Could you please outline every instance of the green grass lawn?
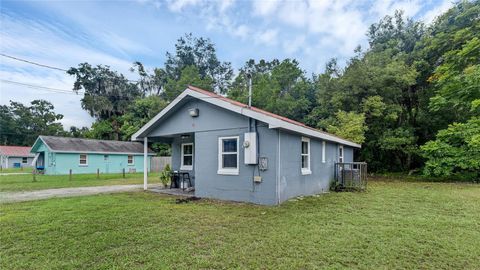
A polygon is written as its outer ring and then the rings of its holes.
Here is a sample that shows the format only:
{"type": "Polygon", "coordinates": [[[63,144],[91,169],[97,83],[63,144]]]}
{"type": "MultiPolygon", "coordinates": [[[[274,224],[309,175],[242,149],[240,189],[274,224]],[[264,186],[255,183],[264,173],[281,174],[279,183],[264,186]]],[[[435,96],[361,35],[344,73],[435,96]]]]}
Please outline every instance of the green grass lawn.
{"type": "Polygon", "coordinates": [[[269,207],[203,200],[186,204],[175,204],[175,197],[141,192],[56,199],[1,205],[0,226],[0,269],[130,269],[134,268],[163,269],[310,269],[318,268],[394,269],[479,269],[480,256],[480,186],[471,184],[392,182],[370,182],[367,193],[334,193],[287,202],[278,207],[269,207]]]}
{"type": "Polygon", "coordinates": [[[32,168],[1,168],[0,173],[30,173],[32,172],[32,168]]]}
{"type": "MultiPolygon", "coordinates": [[[[69,180],[69,175],[37,175],[34,183],[32,174],[24,175],[0,175],[0,192],[11,191],[23,191],[45,189],[52,188],[73,187],[92,186],[111,185],[134,184],[143,184],[143,173],[133,173],[131,174],[127,173],[123,179],[122,174],[100,174],[100,178],[98,180],[95,174],[82,174],[72,175],[72,180],[69,180]]],[[[159,173],[149,173],[149,183],[159,183],[159,173]]]]}

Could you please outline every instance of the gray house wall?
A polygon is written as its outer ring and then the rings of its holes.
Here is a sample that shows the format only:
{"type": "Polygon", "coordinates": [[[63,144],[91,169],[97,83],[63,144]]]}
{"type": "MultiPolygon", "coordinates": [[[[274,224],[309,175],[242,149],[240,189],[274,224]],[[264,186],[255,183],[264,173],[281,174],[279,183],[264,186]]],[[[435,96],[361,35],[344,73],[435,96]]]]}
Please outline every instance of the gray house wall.
{"type": "MultiPolygon", "coordinates": [[[[249,119],[246,117],[197,99],[192,98],[173,110],[153,128],[148,135],[149,138],[156,137],[169,138],[172,145],[172,170],[180,170],[181,158],[181,143],[194,142],[194,165],[191,174],[194,178],[195,186],[195,195],[201,197],[237,201],[243,201],[269,205],[275,205],[295,196],[315,194],[328,191],[330,182],[333,178],[334,164],[338,159],[338,147],[336,143],[327,142],[326,153],[326,163],[322,163],[322,141],[311,138],[311,165],[312,175],[301,175],[301,135],[277,129],[269,129],[267,124],[258,121],[257,125],[259,152],[259,157],[266,157],[268,161],[268,170],[259,172],[258,167],[244,164],[244,150],[242,146],[244,139],[244,133],[248,132],[249,119]],[[226,136],[239,136],[239,175],[226,175],[218,174],[218,138],[226,136]],[[199,117],[191,117],[188,112],[190,108],[199,108],[199,117]],[[254,183],[253,179],[254,175],[259,175],[263,178],[261,183],[254,183]],[[190,134],[189,138],[182,139],[181,134],[190,134]]],[[[353,149],[344,145],[344,161],[348,162],[353,160],[353,149]]],[[[256,126],[252,124],[251,130],[256,126]]]]}
{"type": "MultiPolygon", "coordinates": [[[[322,153],[323,141],[310,138],[310,168],[312,174],[302,175],[300,159],[301,155],[301,146],[302,136],[298,134],[283,131],[279,131],[280,143],[280,173],[278,190],[280,203],[290,198],[302,195],[310,195],[327,192],[334,177],[334,165],[338,160],[338,144],[327,141],[325,143],[325,163],[322,162],[322,153]]],[[[349,162],[353,161],[353,148],[344,145],[344,162],[349,162]]]]}
{"type": "Polygon", "coordinates": [[[29,168],[33,166],[31,164],[33,161],[33,157],[27,157],[27,163],[22,163],[22,157],[12,157],[2,156],[1,161],[2,161],[1,164],[2,168],[14,168],[14,164],[16,163],[20,163],[21,167],[25,168],[29,168]]]}
{"type": "MultiPolygon", "coordinates": [[[[244,135],[248,130],[249,121],[247,117],[223,109],[196,99],[192,99],[181,106],[158,126],[151,131],[148,137],[155,137],[164,136],[172,138],[172,170],[180,170],[181,158],[181,143],[194,142],[194,167],[191,175],[194,175],[195,195],[200,197],[239,201],[246,201],[261,204],[276,205],[276,134],[276,130],[269,129],[264,123],[258,122],[257,126],[260,144],[259,155],[268,157],[269,169],[260,173],[263,179],[262,183],[253,183],[253,175],[259,175],[257,167],[244,164],[244,152],[242,146],[244,135]],[[226,136],[239,136],[239,175],[222,175],[217,173],[218,167],[218,138],[226,136]],[[191,117],[188,113],[189,108],[199,108],[199,117],[191,117]],[[182,139],[181,134],[191,134],[190,138],[182,139]]],[[[254,126],[252,123],[252,131],[254,126]]]]}
{"type": "Polygon", "coordinates": [[[244,116],[234,113],[197,99],[191,98],[190,101],[186,102],[174,111],[170,112],[168,118],[161,121],[161,125],[157,125],[149,134],[148,137],[166,136],[174,134],[180,134],[204,131],[220,130],[221,129],[225,130],[239,128],[248,128],[248,119],[244,116]],[[199,117],[191,117],[188,110],[192,108],[199,108],[199,117]]]}
{"type": "Polygon", "coordinates": [[[260,143],[259,154],[268,158],[268,170],[259,172],[256,166],[243,164],[244,150],[241,146],[244,139],[244,133],[248,131],[248,127],[236,129],[211,131],[207,132],[199,132],[195,134],[195,149],[197,154],[196,177],[196,195],[202,197],[216,198],[220,199],[238,201],[244,201],[262,204],[273,205],[277,203],[276,198],[276,143],[275,136],[276,130],[272,130],[264,125],[257,128],[260,143]],[[221,175],[217,173],[218,167],[218,138],[225,136],[239,136],[239,175],[221,175]],[[263,178],[261,183],[254,183],[253,180],[254,175],[259,175],[263,178]]]}

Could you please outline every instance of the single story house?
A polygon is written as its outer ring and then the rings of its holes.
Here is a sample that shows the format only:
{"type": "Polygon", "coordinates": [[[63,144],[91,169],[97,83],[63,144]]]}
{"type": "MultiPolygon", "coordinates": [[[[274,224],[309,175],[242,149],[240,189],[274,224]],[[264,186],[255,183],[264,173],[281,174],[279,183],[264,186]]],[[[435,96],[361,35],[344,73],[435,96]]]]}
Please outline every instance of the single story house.
{"type": "Polygon", "coordinates": [[[73,174],[77,174],[96,173],[98,169],[102,173],[121,173],[125,168],[125,172],[143,172],[146,167],[148,171],[150,167],[150,157],[155,154],[149,149],[142,149],[145,147],[141,143],[135,142],[104,140],[99,140],[67,137],[45,136],[39,136],[32,147],[31,152],[35,154],[33,163],[37,169],[42,171],[46,174],[68,174],[71,169],[73,174]],[[144,151],[146,154],[146,164],[144,167],[144,151]]]}
{"type": "Polygon", "coordinates": [[[1,168],[19,168],[32,167],[31,165],[34,155],[30,151],[31,147],[25,146],[0,146],[0,164],[1,168]]]}
{"type": "MultiPolygon", "coordinates": [[[[163,142],[170,143],[172,147],[172,170],[188,172],[193,180],[195,196],[270,205],[275,205],[293,197],[327,192],[334,176],[335,163],[353,162],[353,150],[361,145],[307,126],[302,123],[259,109],[192,86],[191,85],[163,110],[132,136],[132,141],[155,142],[163,142]]],[[[147,177],[144,182],[146,190],[147,177]]]]}

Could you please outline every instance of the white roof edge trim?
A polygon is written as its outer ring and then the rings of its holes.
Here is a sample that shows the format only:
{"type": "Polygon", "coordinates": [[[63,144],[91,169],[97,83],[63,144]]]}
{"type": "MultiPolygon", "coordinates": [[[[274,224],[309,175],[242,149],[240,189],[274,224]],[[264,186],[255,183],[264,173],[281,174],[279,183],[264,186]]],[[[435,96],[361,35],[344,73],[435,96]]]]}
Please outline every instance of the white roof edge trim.
{"type": "Polygon", "coordinates": [[[335,136],[287,122],[265,114],[232,104],[227,101],[217,98],[213,98],[209,96],[187,88],[187,89],[174,100],[164,109],[132,136],[132,141],[140,139],[143,132],[144,132],[154,124],[164,115],[186,96],[188,95],[198,99],[202,99],[206,102],[210,103],[223,108],[258,120],[267,123],[271,129],[278,128],[293,131],[311,137],[334,142],[354,147],[361,148],[361,145],[339,138],[335,136]]]}
{"type": "Polygon", "coordinates": [[[42,141],[45,146],[46,146],[49,151],[53,151],[52,150],[48,144],[43,140],[42,135],[40,135],[36,140],[32,146],[30,152],[31,153],[38,153],[36,152],[32,152],[32,151],[34,147],[40,139],[42,141]]]}
{"type": "Polygon", "coordinates": [[[140,138],[144,138],[141,135],[149,128],[154,124],[164,115],[170,110],[186,96],[189,94],[186,92],[190,92],[192,91],[187,88],[188,91],[185,91],[176,98],[166,107],[153,118],[149,121],[141,128],[135,133],[132,135],[131,140],[134,141],[139,141],[140,138]]]}

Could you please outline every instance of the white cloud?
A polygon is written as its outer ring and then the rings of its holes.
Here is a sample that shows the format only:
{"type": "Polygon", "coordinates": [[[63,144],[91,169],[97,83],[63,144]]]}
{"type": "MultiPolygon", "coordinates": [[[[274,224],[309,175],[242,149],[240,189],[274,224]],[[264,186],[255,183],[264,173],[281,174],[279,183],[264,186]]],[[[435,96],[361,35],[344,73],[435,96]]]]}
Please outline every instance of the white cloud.
{"type": "Polygon", "coordinates": [[[246,39],[249,35],[251,31],[249,27],[245,25],[242,24],[235,28],[232,32],[234,36],[237,36],[243,39],[246,39]]]}
{"type": "Polygon", "coordinates": [[[219,11],[222,13],[226,11],[234,5],[235,1],[236,0],[219,0],[218,7],[219,5],[219,11]]]}
{"type": "Polygon", "coordinates": [[[308,19],[308,17],[304,15],[308,14],[308,10],[307,3],[302,1],[286,1],[282,6],[278,14],[279,18],[286,23],[292,25],[299,27],[304,26],[308,19]]]}
{"type": "Polygon", "coordinates": [[[169,9],[174,12],[180,12],[185,8],[190,6],[194,6],[198,4],[199,4],[200,1],[198,0],[168,0],[167,3],[169,9]]]}
{"type": "Polygon", "coordinates": [[[278,30],[274,29],[267,29],[267,30],[259,32],[256,34],[256,38],[255,41],[260,44],[269,45],[273,45],[277,44],[277,42],[278,30]]]}
{"type": "Polygon", "coordinates": [[[297,52],[298,50],[303,49],[303,51],[306,51],[310,49],[305,45],[306,37],[305,35],[301,35],[299,36],[298,36],[292,40],[287,40],[283,42],[283,47],[284,49],[288,54],[292,54],[297,52]]]}
{"type": "Polygon", "coordinates": [[[88,62],[92,64],[103,64],[108,65],[126,75],[130,75],[129,71],[133,61],[121,59],[101,51],[97,48],[91,48],[86,44],[82,44],[83,40],[76,40],[76,38],[67,34],[63,34],[63,30],[56,27],[56,25],[44,23],[26,19],[19,20],[2,13],[1,22],[3,28],[0,34],[1,39],[0,50],[5,53],[66,69],[83,62],[88,62]]]}
{"type": "Polygon", "coordinates": [[[273,14],[276,10],[280,2],[279,0],[261,0],[257,1],[253,1],[253,14],[261,16],[265,16],[273,14]]]}
{"type": "Polygon", "coordinates": [[[125,56],[128,56],[130,53],[135,54],[151,54],[155,52],[146,46],[131,39],[124,37],[112,32],[106,31],[98,32],[97,36],[98,40],[101,40],[107,45],[111,48],[121,53],[125,56]]]}
{"type": "Polygon", "coordinates": [[[426,23],[429,24],[433,22],[438,16],[445,12],[453,6],[453,3],[450,1],[452,0],[443,0],[441,4],[440,5],[436,5],[435,8],[427,12],[423,15],[421,19],[426,23]]]}
{"type": "Polygon", "coordinates": [[[371,11],[375,13],[378,16],[382,17],[386,15],[393,15],[396,10],[403,10],[406,16],[412,17],[417,14],[420,10],[422,6],[422,1],[418,0],[402,0],[398,1],[394,0],[376,0],[372,6],[371,11]]]}
{"type": "MultiPolygon", "coordinates": [[[[0,81],[0,104],[9,104],[11,100],[19,102],[28,105],[32,101],[38,99],[48,100],[54,105],[56,113],[64,114],[64,118],[60,121],[64,126],[67,130],[72,126],[80,127],[85,126],[90,127],[93,120],[86,111],[81,109],[81,101],[82,95],[75,95],[73,92],[69,93],[60,93],[58,92],[6,83],[0,81]]],[[[4,80],[19,82],[24,82],[33,85],[47,86],[51,88],[68,90],[72,88],[74,78],[61,75],[61,73],[50,72],[46,72],[42,74],[35,74],[29,66],[18,67],[13,71],[0,70],[0,77],[4,80]]],[[[5,64],[11,64],[6,61],[1,62],[2,66],[5,64]]]]}
{"type": "MultiPolygon", "coordinates": [[[[132,64],[132,60],[124,60],[103,52],[98,48],[90,48],[87,44],[83,44],[84,40],[81,36],[87,34],[81,33],[80,38],[73,37],[55,25],[23,18],[17,19],[3,12],[0,18],[2,28],[0,35],[0,51],[5,54],[64,69],[71,67],[83,62],[88,62],[94,65],[99,64],[109,65],[116,70],[134,79],[135,77],[129,70],[132,64]]],[[[81,95],[59,93],[2,82],[0,86],[0,104],[8,104],[10,100],[21,102],[26,104],[35,99],[46,99],[54,104],[56,112],[64,115],[62,122],[67,129],[70,125],[81,126],[90,126],[93,119],[82,109],[80,103],[81,95]]],[[[47,87],[67,90],[72,89],[74,78],[64,72],[45,68],[1,57],[0,62],[0,75],[1,79],[47,87]]],[[[123,43],[124,48],[138,50],[135,43],[129,43],[127,39],[116,36],[110,35],[111,40],[123,43]]]]}

